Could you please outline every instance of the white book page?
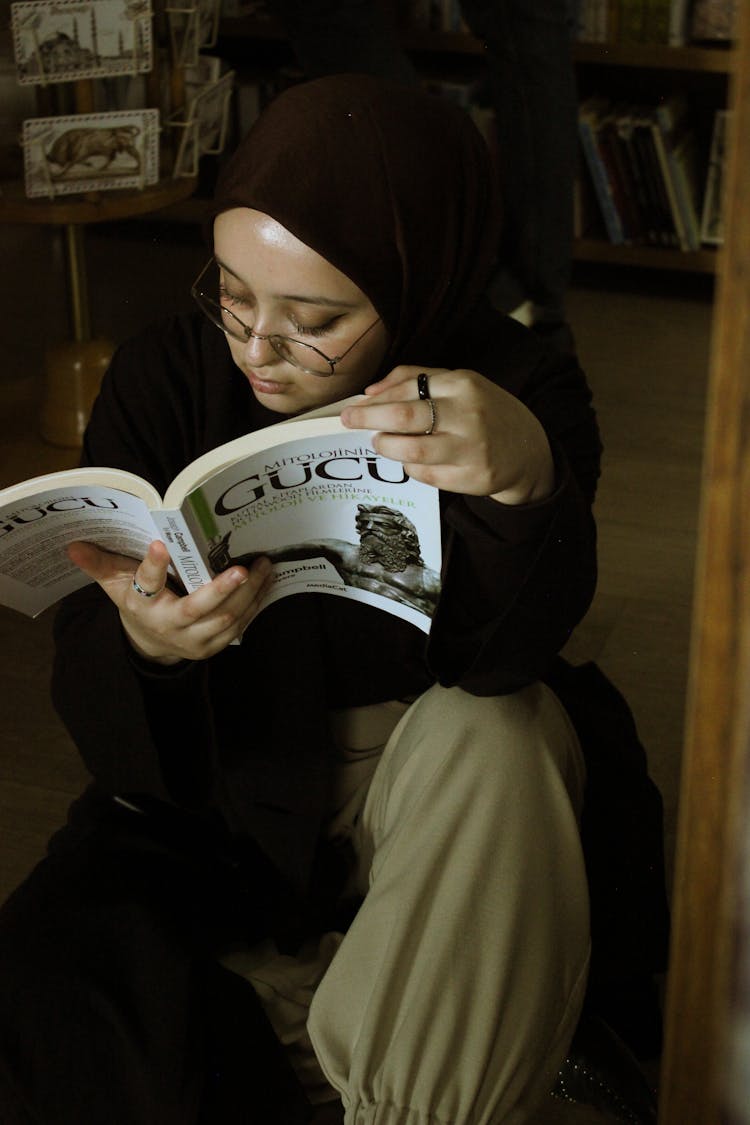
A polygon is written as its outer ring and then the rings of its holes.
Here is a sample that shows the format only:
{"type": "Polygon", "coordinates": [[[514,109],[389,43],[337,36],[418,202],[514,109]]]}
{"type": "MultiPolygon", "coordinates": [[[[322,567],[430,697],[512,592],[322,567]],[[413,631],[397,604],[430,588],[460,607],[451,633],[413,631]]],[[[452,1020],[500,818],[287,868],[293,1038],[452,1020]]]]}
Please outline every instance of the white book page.
{"type": "Polygon", "coordinates": [[[79,540],[95,543],[107,551],[141,559],[155,536],[155,530],[148,507],[144,501],[126,492],[100,485],[88,484],[79,480],[71,486],[53,488],[37,493],[33,499],[7,500],[7,492],[0,495],[0,603],[34,616],[62,597],[91,581],[68,558],[65,549],[69,543],[79,540]]]}

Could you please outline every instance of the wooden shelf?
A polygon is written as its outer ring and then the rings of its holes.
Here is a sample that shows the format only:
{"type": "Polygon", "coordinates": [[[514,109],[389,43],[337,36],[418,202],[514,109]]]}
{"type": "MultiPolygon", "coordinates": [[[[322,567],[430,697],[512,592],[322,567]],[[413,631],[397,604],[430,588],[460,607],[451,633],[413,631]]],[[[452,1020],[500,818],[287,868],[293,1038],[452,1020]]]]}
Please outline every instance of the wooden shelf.
{"type": "Polygon", "coordinates": [[[140,190],[117,190],[98,193],[95,198],[78,195],[62,195],[52,199],[26,198],[23,182],[13,181],[0,183],[0,222],[43,224],[84,224],[117,220],[151,213],[186,200],[192,195],[196,186],[196,178],[165,178],[140,190]]]}
{"type": "Polygon", "coordinates": [[[735,55],[733,48],[716,48],[696,46],[672,47],[649,44],[587,43],[575,42],[573,49],[574,62],[578,63],[648,69],[657,69],[728,74],[732,71],[735,55]]]}
{"type": "Polygon", "coordinates": [[[703,249],[691,252],[644,246],[615,246],[601,239],[589,238],[582,238],[575,241],[573,255],[577,261],[662,270],[710,274],[717,272],[718,251],[711,249],[703,249]]]}
{"type": "MultiPolygon", "coordinates": [[[[573,59],[577,63],[638,68],[706,72],[725,74],[731,73],[735,53],[732,48],[693,46],[673,47],[651,44],[587,43],[573,42],[573,59]]],[[[402,26],[398,28],[400,42],[410,52],[426,54],[449,54],[483,56],[486,49],[484,43],[469,33],[461,32],[429,32],[402,26]]],[[[283,30],[272,20],[248,17],[221,20],[220,37],[253,38],[266,41],[279,41],[285,38],[283,30]]]]}

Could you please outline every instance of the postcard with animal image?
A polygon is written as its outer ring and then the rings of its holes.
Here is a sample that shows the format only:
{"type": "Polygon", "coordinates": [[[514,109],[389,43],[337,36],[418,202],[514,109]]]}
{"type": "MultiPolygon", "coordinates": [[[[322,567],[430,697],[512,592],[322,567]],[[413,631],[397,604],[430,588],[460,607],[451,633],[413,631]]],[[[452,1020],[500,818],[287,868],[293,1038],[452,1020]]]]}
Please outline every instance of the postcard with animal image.
{"type": "Polygon", "coordinates": [[[28,119],[23,124],[23,140],[26,196],[54,198],[58,195],[107,190],[142,188],[159,180],[159,111],[155,109],[28,119]]]}
{"type": "Polygon", "coordinates": [[[20,84],[36,84],[149,72],[153,65],[151,0],[24,0],[11,4],[11,21],[17,77],[20,84]]]}

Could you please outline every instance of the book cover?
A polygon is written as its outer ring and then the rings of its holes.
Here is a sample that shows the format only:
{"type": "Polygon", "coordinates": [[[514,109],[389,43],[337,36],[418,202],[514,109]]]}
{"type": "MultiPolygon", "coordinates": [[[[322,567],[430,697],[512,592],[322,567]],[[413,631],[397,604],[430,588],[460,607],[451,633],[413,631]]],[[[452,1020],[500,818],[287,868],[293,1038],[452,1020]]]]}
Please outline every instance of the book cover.
{"type": "Polygon", "coordinates": [[[238,439],[197,459],[176,477],[162,499],[147,481],[119,470],[104,468],[75,469],[36,478],[0,492],[0,602],[33,617],[61,598],[91,581],[69,561],[64,547],[76,540],[90,541],[109,551],[141,560],[153,538],[163,539],[170,553],[174,575],[190,592],[227,567],[266,553],[274,563],[275,581],[262,608],[287,595],[309,592],[345,597],[389,611],[428,632],[439,590],[441,544],[438,490],[409,477],[402,465],[374,452],[369,431],[348,431],[337,417],[310,417],[284,422],[238,439]]]}
{"type": "Polygon", "coordinates": [[[695,42],[730,43],[736,36],[739,11],[739,0],[694,0],[690,17],[690,37],[695,42]]]}

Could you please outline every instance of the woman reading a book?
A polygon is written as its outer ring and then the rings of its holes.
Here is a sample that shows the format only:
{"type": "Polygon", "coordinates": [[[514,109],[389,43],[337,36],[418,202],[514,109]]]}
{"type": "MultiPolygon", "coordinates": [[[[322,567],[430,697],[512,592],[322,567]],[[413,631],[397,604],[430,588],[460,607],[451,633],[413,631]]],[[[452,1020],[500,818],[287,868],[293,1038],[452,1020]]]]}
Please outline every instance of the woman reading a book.
{"type": "Polygon", "coordinates": [[[58,616],[54,699],[94,778],[44,861],[4,908],[0,930],[4,1095],[19,1121],[55,1125],[215,1125],[305,1122],[318,1104],[344,1105],[347,1123],[482,1125],[539,1120],[585,1002],[590,956],[589,895],[579,829],[588,763],[555,681],[556,656],[590,603],[596,579],[592,510],[600,445],[586,381],[574,360],[557,355],[483,300],[499,220],[488,153],[466,114],[437,99],[363,77],[339,76],[292,88],[272,102],[222,173],[216,194],[210,261],[193,288],[200,309],[149,330],[117,351],[84,439],[84,461],[134,470],[161,489],[195,456],[244,433],[364,390],[365,398],[342,412],[346,426],[375,430],[374,447],[441,492],[444,549],[442,588],[429,637],[392,614],[327,595],[290,596],[257,614],[271,575],[268,559],[230,568],[188,596],[170,586],[165,546],[155,542],[141,563],[78,544],[71,555],[94,581],[65,602],[58,616]]]}

